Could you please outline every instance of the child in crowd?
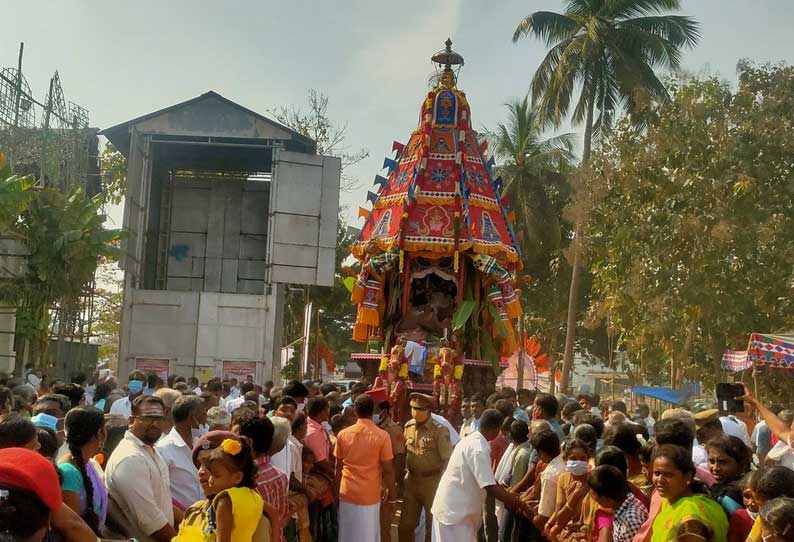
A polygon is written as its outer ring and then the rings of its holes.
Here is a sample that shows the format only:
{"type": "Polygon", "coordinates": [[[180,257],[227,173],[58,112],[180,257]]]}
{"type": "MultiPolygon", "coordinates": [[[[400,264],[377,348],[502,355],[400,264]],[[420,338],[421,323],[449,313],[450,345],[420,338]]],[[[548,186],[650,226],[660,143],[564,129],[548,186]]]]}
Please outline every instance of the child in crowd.
{"type": "Polygon", "coordinates": [[[729,519],[728,542],[744,542],[751,530],[755,519],[758,513],[758,506],[753,497],[752,486],[760,471],[751,471],[744,476],[738,484],[741,491],[742,501],[742,507],[736,510],[729,515],[729,519]]]}
{"type": "Polygon", "coordinates": [[[645,477],[645,483],[638,486],[645,496],[649,499],[654,488],[652,481],[652,469],[651,458],[653,453],[654,447],[653,443],[648,442],[643,444],[638,454],[642,465],[642,472],[645,477]]]}
{"type": "MultiPolygon", "coordinates": [[[[794,498],[794,471],[786,467],[780,466],[773,466],[760,469],[754,477],[750,480],[751,484],[752,497],[759,509],[763,509],[765,503],[772,500],[781,497],[785,497],[794,498]]],[[[760,516],[756,516],[753,526],[747,538],[747,542],[763,542],[763,537],[762,521],[760,516]]]]}
{"type": "MultiPolygon", "coordinates": [[[[251,446],[245,438],[229,437],[224,439],[218,447],[203,456],[199,476],[207,479],[205,492],[212,495],[208,518],[207,530],[214,533],[216,542],[231,542],[241,540],[252,540],[262,517],[263,511],[263,500],[255,490],[255,468],[251,446]]],[[[199,529],[181,529],[174,542],[204,542],[208,534],[199,529]]]]}
{"type": "Polygon", "coordinates": [[[333,480],[323,473],[314,468],[316,461],[315,455],[311,449],[304,447],[302,454],[303,485],[306,491],[310,521],[316,539],[320,539],[324,537],[323,533],[335,532],[333,515],[335,511],[333,507],[333,494],[330,490],[333,480]]]}
{"type": "Polygon", "coordinates": [[[570,439],[563,444],[563,458],[566,463],[566,471],[560,475],[557,486],[555,510],[547,525],[547,532],[549,539],[553,542],[557,540],[565,540],[572,531],[578,529],[579,524],[570,520],[579,518],[581,510],[581,503],[587,492],[587,478],[591,456],[590,448],[585,441],[577,439],[570,439]]]}
{"type": "MultiPolygon", "coordinates": [[[[624,474],[616,467],[609,465],[602,465],[594,469],[588,476],[588,483],[593,497],[597,504],[605,511],[612,511],[611,515],[606,513],[599,530],[599,540],[610,540],[614,542],[630,542],[638,532],[648,516],[647,509],[630,490],[624,474]]],[[[596,512],[596,518],[600,517],[596,512]]]]}
{"type": "Polygon", "coordinates": [[[712,487],[710,492],[712,497],[721,504],[729,519],[728,541],[740,542],[745,540],[752,526],[752,521],[744,510],[743,491],[740,483],[745,474],[749,471],[752,457],[750,449],[737,437],[723,434],[706,443],[705,447],[709,457],[709,469],[716,482],[712,487]]]}
{"type": "Polygon", "coordinates": [[[761,507],[760,514],[763,540],[773,540],[783,542],[794,542],[794,499],[786,497],[778,497],[767,502],[761,507]]]}

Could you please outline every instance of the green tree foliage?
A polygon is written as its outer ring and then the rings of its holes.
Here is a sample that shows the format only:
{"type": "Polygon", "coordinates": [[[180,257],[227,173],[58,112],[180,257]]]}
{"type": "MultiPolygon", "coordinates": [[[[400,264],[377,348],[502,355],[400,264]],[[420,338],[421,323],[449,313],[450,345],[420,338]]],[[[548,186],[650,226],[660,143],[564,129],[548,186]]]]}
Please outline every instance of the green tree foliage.
{"type": "MultiPolygon", "coordinates": [[[[505,181],[505,193],[516,216],[515,228],[522,250],[523,273],[527,276],[521,285],[526,334],[539,336],[553,364],[558,352],[562,351],[566,318],[567,294],[569,289],[570,269],[564,254],[568,249],[572,233],[570,224],[564,217],[565,208],[570,203],[571,191],[570,179],[573,172],[573,135],[568,133],[550,137],[543,136],[549,125],[543,121],[537,109],[530,107],[527,97],[507,103],[507,119],[490,135],[499,164],[496,171],[505,181]]],[[[598,357],[604,354],[602,329],[584,330],[579,337],[579,349],[598,357]]],[[[589,289],[579,289],[579,295],[584,296],[589,289]]]]}
{"type": "Polygon", "coordinates": [[[9,230],[16,222],[21,214],[28,206],[33,197],[33,192],[29,189],[33,188],[34,180],[31,176],[21,177],[13,174],[9,163],[4,153],[0,150],[0,234],[10,234],[9,230]]]}
{"type": "Polygon", "coordinates": [[[544,139],[544,132],[547,127],[541,120],[538,110],[529,106],[527,97],[507,104],[508,117],[506,123],[500,123],[491,137],[495,144],[495,153],[500,162],[497,172],[504,180],[504,190],[516,215],[518,233],[523,251],[525,268],[531,273],[535,272],[535,266],[546,267],[551,256],[565,244],[561,212],[570,195],[570,187],[566,177],[572,170],[573,152],[573,135],[568,133],[544,139]]]}
{"type": "Polygon", "coordinates": [[[100,170],[105,201],[110,204],[117,205],[122,202],[126,190],[127,182],[127,161],[123,154],[116,149],[109,141],[100,155],[100,170]]]}
{"type": "MultiPolygon", "coordinates": [[[[543,40],[550,49],[533,77],[531,85],[532,98],[546,118],[557,126],[566,118],[574,101],[572,119],[574,124],[584,124],[583,163],[587,163],[590,157],[593,139],[608,133],[617,114],[624,108],[636,121],[645,122],[646,111],[653,103],[667,100],[666,89],[653,70],[659,68],[678,69],[681,48],[694,46],[699,38],[699,25],[689,17],[661,14],[681,7],[679,0],[568,0],[564,13],[538,11],[523,18],[514,32],[513,41],[529,36],[543,40]]],[[[576,324],[579,312],[581,269],[579,244],[576,240],[572,247],[572,274],[570,284],[565,350],[561,388],[567,389],[573,359],[576,324]]],[[[575,220],[575,230],[580,231],[580,220],[575,220]]]]}
{"type": "Polygon", "coordinates": [[[96,282],[94,293],[94,320],[92,324],[92,338],[99,344],[98,355],[99,359],[107,359],[111,361],[111,366],[117,366],[120,325],[123,303],[123,276],[113,261],[106,258],[101,258],[97,271],[96,282]]]}
{"type": "Polygon", "coordinates": [[[613,136],[593,158],[587,183],[587,241],[594,291],[589,317],[596,321],[610,318],[621,334],[621,343],[636,363],[643,359],[642,373],[658,373],[672,361],[672,380],[679,383],[684,376],[711,382],[722,377],[719,365],[724,348],[744,349],[750,332],[779,332],[794,329],[794,214],[794,123],[790,114],[794,109],[794,68],[787,66],[756,67],[743,62],[739,68],[739,89],[733,94],[727,84],[714,78],[671,85],[672,100],[654,108],[646,131],[639,131],[627,122],[620,123],[613,136]]]}
{"type": "Polygon", "coordinates": [[[50,312],[57,302],[61,306],[75,305],[92,279],[100,257],[113,258],[118,257],[118,248],[113,244],[122,234],[117,230],[104,229],[105,216],[99,211],[103,203],[101,196],[87,199],[80,187],[74,187],[67,194],[52,188],[37,189],[27,206],[9,228],[8,233],[24,242],[29,253],[27,273],[23,276],[3,280],[0,284],[0,300],[17,305],[17,340],[29,341],[32,361],[42,367],[45,362],[49,336],[50,312]]]}
{"type": "Polygon", "coordinates": [[[507,118],[490,136],[498,162],[497,172],[505,181],[504,191],[516,216],[515,228],[522,251],[523,272],[529,277],[521,286],[526,329],[527,333],[538,335],[554,361],[556,352],[561,350],[565,319],[566,295],[570,270],[562,255],[570,237],[570,227],[563,219],[562,213],[569,200],[570,192],[568,176],[572,171],[573,153],[573,138],[570,133],[548,138],[543,135],[548,126],[542,122],[538,110],[529,106],[527,97],[506,104],[507,118]]]}
{"type": "MultiPolygon", "coordinates": [[[[349,253],[349,246],[354,240],[341,220],[337,228],[336,271],[333,287],[307,287],[299,290],[294,287],[287,294],[284,328],[284,343],[288,344],[300,338],[302,334],[304,307],[311,299],[314,311],[311,334],[309,338],[309,361],[314,364],[317,360],[317,310],[320,309],[319,322],[319,332],[320,346],[326,345],[333,353],[335,364],[341,368],[350,358],[350,354],[358,348],[352,340],[351,331],[355,322],[355,306],[350,303],[350,293],[343,283],[345,276],[341,271],[343,262],[349,253]]],[[[297,366],[289,368],[289,375],[295,377],[297,366]]],[[[296,345],[297,359],[300,358],[301,343],[296,345]]]]}
{"type": "MultiPolygon", "coordinates": [[[[342,263],[349,254],[349,247],[354,240],[349,233],[347,226],[340,212],[337,234],[335,285],[331,288],[289,286],[287,294],[284,321],[284,343],[288,344],[301,338],[305,306],[311,300],[315,311],[320,308],[320,340],[332,351],[337,367],[343,367],[349,360],[349,354],[355,350],[351,335],[355,317],[355,307],[349,302],[349,292],[342,282],[344,277],[341,273],[342,263]]],[[[307,97],[308,111],[293,106],[279,108],[271,112],[279,122],[317,142],[317,154],[340,157],[342,164],[342,192],[353,190],[356,186],[356,179],[346,174],[346,169],[370,155],[366,149],[351,152],[346,142],[347,124],[339,126],[332,122],[328,113],[328,97],[314,89],[310,89],[307,97]]],[[[315,329],[311,331],[309,355],[311,361],[315,363],[317,352],[315,329]]],[[[285,377],[295,377],[300,370],[294,358],[285,369],[285,377]]],[[[299,358],[300,342],[296,347],[296,358],[299,358]]],[[[314,325],[318,321],[315,312],[314,325]]]]}

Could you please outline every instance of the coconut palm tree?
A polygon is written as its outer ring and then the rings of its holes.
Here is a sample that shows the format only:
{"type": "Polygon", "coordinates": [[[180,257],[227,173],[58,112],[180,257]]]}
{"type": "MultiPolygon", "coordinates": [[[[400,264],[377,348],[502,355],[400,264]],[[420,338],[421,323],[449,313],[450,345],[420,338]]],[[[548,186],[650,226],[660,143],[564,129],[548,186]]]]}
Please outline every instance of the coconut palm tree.
{"type": "Polygon", "coordinates": [[[568,189],[565,176],[570,170],[574,157],[573,152],[574,136],[571,132],[544,139],[544,133],[548,125],[541,122],[540,112],[528,104],[528,97],[505,104],[509,114],[507,122],[498,124],[495,133],[491,134],[496,155],[500,160],[499,173],[505,181],[504,193],[508,196],[516,213],[518,228],[523,234],[522,245],[526,267],[536,263],[543,265],[547,261],[550,254],[560,248],[561,237],[560,204],[567,196],[568,189]]]}
{"type": "MultiPolygon", "coordinates": [[[[584,123],[583,165],[589,161],[594,136],[602,135],[609,129],[615,116],[622,109],[633,115],[641,114],[651,102],[668,100],[666,88],[654,72],[655,68],[675,69],[679,67],[682,48],[696,45],[700,35],[699,24],[689,17],[663,14],[680,8],[680,0],[568,0],[564,13],[538,11],[523,18],[514,32],[513,41],[529,36],[543,40],[550,49],[535,74],[531,84],[532,98],[549,121],[558,125],[568,116],[571,105],[575,103],[572,118],[574,124],[584,123]]],[[[579,260],[580,251],[574,242],[572,273],[570,287],[565,349],[561,380],[562,390],[567,388],[573,360],[578,292],[581,272],[579,260]]]]}

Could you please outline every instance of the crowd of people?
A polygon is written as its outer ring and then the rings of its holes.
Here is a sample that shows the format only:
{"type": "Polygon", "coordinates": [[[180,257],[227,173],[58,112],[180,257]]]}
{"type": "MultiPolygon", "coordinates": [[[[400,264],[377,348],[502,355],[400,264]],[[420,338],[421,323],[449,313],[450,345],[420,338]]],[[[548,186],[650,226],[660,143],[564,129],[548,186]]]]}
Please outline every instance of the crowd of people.
{"type": "Polygon", "coordinates": [[[0,377],[0,540],[38,542],[44,540],[95,542],[99,539],[190,542],[369,542],[395,539],[401,542],[520,542],[794,542],[794,412],[744,395],[745,411],[729,415],[714,409],[671,408],[654,414],[644,402],[629,408],[624,401],[603,401],[594,393],[572,397],[505,388],[491,394],[474,393],[463,402],[459,428],[435,412],[433,397],[419,393],[410,394],[410,421],[397,424],[383,392],[359,381],[349,387],[313,381],[258,385],[252,378],[206,381],[132,372],[123,386],[113,376],[85,378],[79,375],[70,382],[51,382],[38,371],[29,370],[23,379],[0,377]]]}

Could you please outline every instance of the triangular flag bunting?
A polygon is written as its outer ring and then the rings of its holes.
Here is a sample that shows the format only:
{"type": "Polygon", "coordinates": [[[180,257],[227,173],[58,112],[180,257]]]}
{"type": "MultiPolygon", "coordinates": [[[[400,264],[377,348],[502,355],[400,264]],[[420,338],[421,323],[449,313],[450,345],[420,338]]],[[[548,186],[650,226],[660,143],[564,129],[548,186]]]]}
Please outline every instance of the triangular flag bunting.
{"type": "Polygon", "coordinates": [[[360,207],[359,206],[358,217],[358,218],[362,218],[366,219],[370,216],[370,211],[364,208],[360,207]]]}
{"type": "Polygon", "coordinates": [[[380,175],[376,175],[375,178],[373,185],[378,185],[382,188],[386,186],[388,179],[380,175]]]}
{"type": "Polygon", "coordinates": [[[392,148],[392,151],[396,151],[398,155],[401,154],[405,146],[405,145],[394,140],[392,148]]]}
{"type": "Polygon", "coordinates": [[[493,156],[491,156],[486,163],[486,165],[489,171],[491,170],[495,163],[495,160],[493,156]]]}
{"type": "Polygon", "coordinates": [[[367,196],[367,200],[374,204],[377,200],[379,196],[378,195],[377,193],[373,193],[372,191],[368,191],[367,196]]]}
{"type": "Polygon", "coordinates": [[[497,192],[497,195],[502,193],[503,187],[503,181],[501,177],[497,177],[494,181],[494,186],[497,192]]]}
{"type": "Polygon", "coordinates": [[[509,222],[514,224],[516,220],[516,215],[515,211],[511,211],[507,216],[509,222]]]}
{"type": "Polygon", "coordinates": [[[392,159],[387,157],[386,159],[385,157],[383,164],[383,168],[387,168],[391,171],[393,171],[397,169],[397,163],[396,161],[392,159]]]}

